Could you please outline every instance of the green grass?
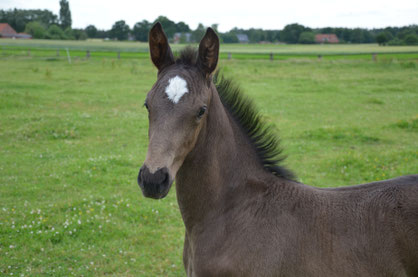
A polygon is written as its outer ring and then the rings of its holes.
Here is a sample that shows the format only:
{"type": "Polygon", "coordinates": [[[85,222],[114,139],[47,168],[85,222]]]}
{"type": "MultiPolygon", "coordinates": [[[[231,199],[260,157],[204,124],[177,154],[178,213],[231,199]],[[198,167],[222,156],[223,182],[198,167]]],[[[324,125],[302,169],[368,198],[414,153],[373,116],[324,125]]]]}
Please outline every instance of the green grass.
{"type": "MultiPolygon", "coordinates": [[[[42,59],[22,56],[1,56],[0,62],[0,272],[5,275],[23,276],[100,276],[104,275],[127,276],[184,276],[182,261],[183,225],[173,189],[166,199],[157,201],[143,198],[136,182],[137,172],[145,157],[147,146],[147,113],[142,106],[147,92],[155,81],[156,73],[148,59],[116,59],[104,57],[90,60],[74,59],[71,65],[63,58],[42,59]]],[[[374,62],[369,59],[312,59],[301,57],[273,61],[253,60],[220,60],[224,74],[235,78],[260,109],[266,120],[274,124],[280,132],[283,146],[288,157],[286,164],[295,171],[300,181],[317,186],[341,186],[385,179],[418,172],[418,134],[417,130],[418,72],[416,59],[397,59],[384,59],[374,62]]]]}

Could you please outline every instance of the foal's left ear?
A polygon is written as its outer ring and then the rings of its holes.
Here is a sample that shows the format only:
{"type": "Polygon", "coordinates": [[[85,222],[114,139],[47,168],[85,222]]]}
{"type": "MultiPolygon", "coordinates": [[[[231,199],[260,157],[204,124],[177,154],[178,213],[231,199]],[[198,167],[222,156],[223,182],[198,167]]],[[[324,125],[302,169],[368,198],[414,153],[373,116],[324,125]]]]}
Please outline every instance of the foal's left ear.
{"type": "Polygon", "coordinates": [[[208,28],[205,35],[201,41],[199,47],[198,65],[203,72],[206,78],[208,79],[212,73],[216,68],[218,60],[219,52],[219,41],[218,37],[212,28],[208,28]]]}

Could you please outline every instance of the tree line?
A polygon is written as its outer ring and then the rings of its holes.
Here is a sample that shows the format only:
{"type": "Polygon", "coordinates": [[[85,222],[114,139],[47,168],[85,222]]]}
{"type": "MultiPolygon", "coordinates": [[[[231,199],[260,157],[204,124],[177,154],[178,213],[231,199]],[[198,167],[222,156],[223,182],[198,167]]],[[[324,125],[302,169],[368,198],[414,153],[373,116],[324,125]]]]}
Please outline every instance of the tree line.
{"type": "MultiPolygon", "coordinates": [[[[160,16],[152,22],[145,20],[136,23],[132,28],[123,20],[115,22],[110,30],[102,30],[90,25],[83,29],[71,28],[72,22],[68,0],[60,0],[60,11],[58,16],[47,10],[25,10],[21,9],[5,10],[0,10],[0,22],[9,24],[18,32],[30,33],[34,38],[47,39],[72,39],[83,40],[89,38],[124,40],[132,40],[146,42],[148,38],[148,33],[153,24],[158,21],[161,23],[168,37],[173,39],[175,34],[179,34],[177,38],[178,42],[198,42],[204,33],[207,27],[200,23],[197,28],[193,30],[183,21],[175,22],[164,16],[160,16]]],[[[240,42],[237,35],[246,35],[249,43],[258,43],[262,42],[271,43],[281,42],[294,44],[298,43],[305,44],[315,43],[315,34],[335,34],[341,43],[378,43],[382,45],[418,45],[418,25],[413,25],[401,27],[390,27],[377,29],[328,27],[314,29],[293,22],[285,26],[282,30],[246,29],[234,28],[227,32],[222,33],[217,31],[218,24],[214,24],[210,27],[216,30],[224,43],[236,43],[240,42]]]]}

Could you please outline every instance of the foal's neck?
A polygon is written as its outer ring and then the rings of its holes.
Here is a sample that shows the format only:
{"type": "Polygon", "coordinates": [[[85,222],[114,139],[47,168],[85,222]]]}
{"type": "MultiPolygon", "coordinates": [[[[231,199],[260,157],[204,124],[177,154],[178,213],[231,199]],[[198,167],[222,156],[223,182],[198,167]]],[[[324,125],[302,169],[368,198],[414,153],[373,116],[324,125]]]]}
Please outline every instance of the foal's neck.
{"type": "Polygon", "coordinates": [[[195,147],[187,157],[177,174],[176,181],[177,198],[186,228],[190,232],[195,225],[208,220],[232,201],[235,194],[248,184],[249,180],[255,176],[259,177],[267,174],[263,169],[258,159],[254,148],[249,140],[229,113],[224,107],[214,86],[212,86],[212,98],[206,123],[202,129],[195,147]]]}

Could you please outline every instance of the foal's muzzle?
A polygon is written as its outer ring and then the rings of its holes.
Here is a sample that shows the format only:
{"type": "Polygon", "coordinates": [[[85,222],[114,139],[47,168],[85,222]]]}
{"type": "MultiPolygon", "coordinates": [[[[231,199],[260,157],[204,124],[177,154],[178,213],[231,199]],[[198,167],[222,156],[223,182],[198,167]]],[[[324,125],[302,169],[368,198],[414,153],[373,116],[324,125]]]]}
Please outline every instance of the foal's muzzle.
{"type": "Polygon", "coordinates": [[[143,165],[140,170],[138,176],[138,183],[142,191],[144,196],[149,198],[160,199],[165,197],[168,193],[172,183],[168,170],[166,167],[159,169],[155,172],[151,173],[146,165],[143,165]]]}

